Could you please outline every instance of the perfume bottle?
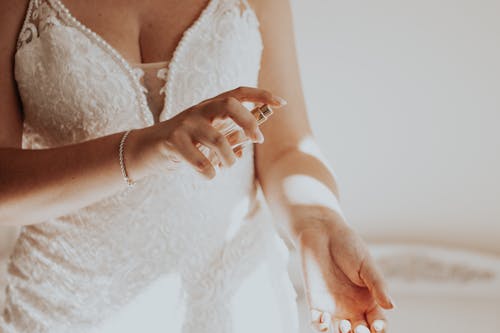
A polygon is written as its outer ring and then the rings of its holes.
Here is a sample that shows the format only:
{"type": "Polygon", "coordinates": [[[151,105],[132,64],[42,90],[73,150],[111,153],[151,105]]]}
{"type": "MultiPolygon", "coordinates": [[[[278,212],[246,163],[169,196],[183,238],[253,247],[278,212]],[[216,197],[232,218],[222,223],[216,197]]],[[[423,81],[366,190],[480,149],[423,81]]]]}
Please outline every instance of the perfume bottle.
{"type": "MultiPolygon", "coordinates": [[[[242,152],[244,145],[254,143],[244,132],[242,128],[230,118],[225,119],[215,119],[212,123],[215,129],[225,136],[231,146],[236,154],[240,154],[242,152]]],[[[269,118],[273,113],[273,111],[269,105],[265,104],[250,110],[251,114],[255,117],[259,126],[269,118]]],[[[197,146],[200,150],[209,160],[214,166],[220,166],[222,165],[216,153],[209,148],[198,143],[197,146]]]]}

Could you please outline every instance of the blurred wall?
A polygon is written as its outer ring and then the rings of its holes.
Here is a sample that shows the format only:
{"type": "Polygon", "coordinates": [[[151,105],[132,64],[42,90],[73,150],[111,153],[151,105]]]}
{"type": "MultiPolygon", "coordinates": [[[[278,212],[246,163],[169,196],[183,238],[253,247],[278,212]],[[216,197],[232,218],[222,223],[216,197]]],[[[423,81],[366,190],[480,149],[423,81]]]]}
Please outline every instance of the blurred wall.
{"type": "Polygon", "coordinates": [[[302,77],[313,127],[317,136],[339,177],[344,208],[351,221],[371,240],[424,242],[463,247],[500,254],[500,60],[500,2],[491,0],[467,1],[462,0],[382,1],[293,0],[302,77]]]}

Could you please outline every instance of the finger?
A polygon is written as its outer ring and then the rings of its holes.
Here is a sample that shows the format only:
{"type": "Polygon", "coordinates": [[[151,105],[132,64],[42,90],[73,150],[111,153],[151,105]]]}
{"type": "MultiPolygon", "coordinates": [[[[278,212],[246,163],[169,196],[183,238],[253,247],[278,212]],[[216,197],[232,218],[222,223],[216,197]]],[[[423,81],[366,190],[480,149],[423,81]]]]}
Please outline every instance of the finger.
{"type": "Polygon", "coordinates": [[[364,318],[365,317],[359,316],[361,317],[356,317],[351,319],[352,327],[352,332],[355,333],[371,333],[369,328],[368,324],[364,318]]]}
{"type": "Polygon", "coordinates": [[[382,311],[382,310],[379,306],[375,306],[374,308],[366,313],[366,319],[373,333],[384,333],[386,330],[387,322],[385,316],[382,311]]]}
{"type": "Polygon", "coordinates": [[[378,319],[374,321],[371,326],[374,333],[385,333],[387,329],[387,322],[386,320],[382,320],[378,319]]]}
{"type": "Polygon", "coordinates": [[[237,146],[234,150],[234,152],[237,157],[241,157],[243,154],[243,149],[241,145],[239,146],[237,146]]]}
{"type": "Polygon", "coordinates": [[[172,135],[171,140],[176,147],[181,156],[184,160],[190,164],[199,172],[211,180],[215,175],[216,173],[214,168],[210,162],[200,150],[194,145],[190,136],[186,132],[182,131],[179,131],[172,135]]]}
{"type": "Polygon", "coordinates": [[[318,323],[312,323],[311,326],[315,331],[319,332],[328,333],[332,333],[330,326],[330,324],[318,323]]]}
{"type": "Polygon", "coordinates": [[[373,296],[375,300],[382,308],[387,309],[394,309],[394,304],[391,298],[388,293],[383,277],[377,266],[371,257],[367,257],[363,262],[361,266],[359,275],[361,279],[365,284],[370,291],[373,296]]]}
{"type": "Polygon", "coordinates": [[[338,328],[338,332],[343,333],[350,333],[352,328],[352,325],[350,321],[345,319],[343,319],[337,322],[339,323],[337,324],[338,328]]]}
{"type": "Polygon", "coordinates": [[[331,314],[327,312],[315,309],[310,310],[311,320],[311,325],[316,331],[323,332],[327,332],[331,333],[332,323],[331,314]]]}
{"type": "Polygon", "coordinates": [[[252,139],[256,142],[262,142],[264,138],[256,119],[246,107],[242,105],[240,101],[233,97],[225,97],[227,98],[220,99],[217,105],[212,108],[211,115],[213,118],[218,117],[229,117],[234,120],[234,122],[242,128],[247,136],[252,139]]]}
{"type": "Polygon", "coordinates": [[[247,101],[252,102],[267,104],[271,105],[278,108],[286,105],[288,103],[281,97],[277,96],[266,90],[252,87],[246,87],[242,86],[229,91],[222,94],[217,97],[233,97],[237,99],[241,102],[247,101]]]}
{"type": "Polygon", "coordinates": [[[331,331],[331,327],[332,323],[331,314],[327,312],[323,312],[320,318],[321,327],[325,329],[329,332],[331,331]]]}
{"type": "Polygon", "coordinates": [[[233,151],[236,147],[249,143],[248,137],[243,131],[239,130],[234,130],[229,133],[220,132],[226,136],[226,138],[233,149],[233,151]]]}
{"type": "Polygon", "coordinates": [[[225,166],[229,167],[233,165],[236,160],[236,156],[233,150],[225,136],[223,135],[207,122],[202,121],[198,123],[197,128],[193,131],[192,135],[198,142],[215,151],[218,156],[220,161],[224,163],[225,166]]]}

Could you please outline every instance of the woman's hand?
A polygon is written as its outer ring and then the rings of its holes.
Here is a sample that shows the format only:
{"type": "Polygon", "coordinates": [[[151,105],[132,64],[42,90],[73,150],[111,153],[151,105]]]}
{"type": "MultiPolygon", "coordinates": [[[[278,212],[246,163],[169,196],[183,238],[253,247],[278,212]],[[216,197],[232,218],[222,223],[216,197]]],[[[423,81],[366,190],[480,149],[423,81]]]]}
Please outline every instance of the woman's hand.
{"type": "Polygon", "coordinates": [[[311,310],[311,319],[313,327],[322,332],[332,332],[328,327],[333,327],[333,332],[375,333],[386,332],[386,322],[382,309],[392,309],[394,305],[387,291],[383,278],[362,239],[350,228],[343,222],[339,222],[333,217],[329,219],[324,219],[320,223],[310,222],[305,229],[300,232],[297,242],[300,254],[308,304],[311,310]]]}
{"type": "Polygon", "coordinates": [[[197,144],[201,144],[213,150],[217,155],[222,164],[229,167],[235,163],[236,155],[226,137],[212,126],[212,121],[217,118],[221,119],[230,118],[243,129],[246,135],[255,142],[262,142],[264,138],[255,118],[242,103],[246,101],[261,104],[268,104],[274,107],[279,107],[284,104],[284,100],[268,91],[256,88],[246,87],[240,87],[206,100],[183,111],[168,120],[142,130],[131,132],[130,139],[134,134],[141,144],[134,144],[135,148],[128,151],[136,151],[135,155],[131,152],[128,161],[132,160],[130,173],[132,179],[139,178],[144,175],[134,175],[134,155],[137,164],[148,160],[148,167],[137,167],[136,170],[160,171],[167,169],[181,160],[188,162],[200,173],[210,179],[215,176],[215,168],[206,156],[198,149],[197,144]],[[154,147],[153,152],[144,157],[138,158],[143,147],[154,147]]]}

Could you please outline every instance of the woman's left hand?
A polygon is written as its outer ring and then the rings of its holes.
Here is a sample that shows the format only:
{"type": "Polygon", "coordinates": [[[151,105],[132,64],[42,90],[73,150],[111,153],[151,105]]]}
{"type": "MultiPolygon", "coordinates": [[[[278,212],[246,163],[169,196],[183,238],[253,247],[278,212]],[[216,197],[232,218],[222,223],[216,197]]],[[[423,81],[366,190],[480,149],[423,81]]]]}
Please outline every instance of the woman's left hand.
{"type": "Polygon", "coordinates": [[[382,309],[393,309],[394,305],[387,291],[383,277],[369,253],[365,244],[358,234],[344,223],[333,218],[330,220],[324,219],[318,223],[309,221],[300,233],[297,239],[308,304],[311,310],[311,316],[312,326],[321,332],[364,333],[386,333],[386,320],[382,309]]]}

